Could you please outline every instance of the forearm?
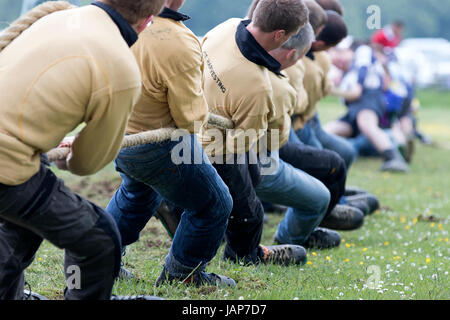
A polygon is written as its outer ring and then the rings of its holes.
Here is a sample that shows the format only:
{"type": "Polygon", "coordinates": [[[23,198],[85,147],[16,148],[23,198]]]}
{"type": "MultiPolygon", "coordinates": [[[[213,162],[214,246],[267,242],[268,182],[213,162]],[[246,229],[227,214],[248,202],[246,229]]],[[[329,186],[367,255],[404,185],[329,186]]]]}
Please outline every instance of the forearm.
{"type": "Polygon", "coordinates": [[[349,102],[352,102],[357,100],[361,97],[362,93],[362,87],[358,85],[354,88],[350,90],[343,90],[339,88],[335,87],[332,88],[331,93],[333,96],[337,96],[340,97],[349,102]]]}

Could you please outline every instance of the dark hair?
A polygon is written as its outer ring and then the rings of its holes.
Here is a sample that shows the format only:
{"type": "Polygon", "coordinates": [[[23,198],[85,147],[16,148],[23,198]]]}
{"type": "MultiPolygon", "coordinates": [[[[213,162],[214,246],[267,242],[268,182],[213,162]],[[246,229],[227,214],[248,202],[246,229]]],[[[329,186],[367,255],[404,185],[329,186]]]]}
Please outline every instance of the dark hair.
{"type": "Polygon", "coordinates": [[[326,14],[325,10],[323,10],[319,4],[318,4],[313,0],[306,0],[305,3],[309,11],[309,21],[315,33],[319,30],[320,27],[325,26],[328,20],[327,14],[326,14]]]}
{"type": "Polygon", "coordinates": [[[331,46],[335,46],[345,38],[348,34],[348,32],[346,24],[342,17],[337,13],[333,11],[326,11],[328,17],[328,21],[325,27],[321,33],[317,36],[317,40],[323,41],[326,45],[331,46]]]}
{"type": "Polygon", "coordinates": [[[253,14],[255,10],[256,7],[260,1],[261,0],[254,0],[250,6],[248,10],[247,16],[250,20],[251,19],[253,18],[253,14]]]}
{"type": "Polygon", "coordinates": [[[340,15],[343,16],[344,11],[342,5],[337,1],[339,0],[316,0],[317,3],[325,10],[329,10],[334,11],[340,15]]]}
{"type": "Polygon", "coordinates": [[[285,30],[287,34],[293,32],[301,27],[305,26],[308,21],[308,15],[309,13],[307,8],[302,0],[258,0],[252,13],[250,15],[254,25],[264,32],[272,32],[278,30],[285,30]]]}
{"type": "Polygon", "coordinates": [[[140,20],[146,18],[150,16],[159,14],[166,0],[104,0],[103,2],[107,3],[117,11],[131,24],[136,24],[140,20]]]}

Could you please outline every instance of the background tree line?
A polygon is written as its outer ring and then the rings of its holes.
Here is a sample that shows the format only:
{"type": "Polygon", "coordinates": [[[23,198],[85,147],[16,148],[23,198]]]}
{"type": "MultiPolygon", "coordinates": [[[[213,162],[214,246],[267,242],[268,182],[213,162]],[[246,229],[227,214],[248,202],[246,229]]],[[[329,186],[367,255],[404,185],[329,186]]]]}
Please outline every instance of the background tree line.
{"type": "MultiPolygon", "coordinates": [[[[450,1],[432,0],[341,0],[345,10],[345,17],[351,34],[358,38],[367,38],[375,31],[367,29],[366,22],[368,18],[367,9],[369,5],[378,5],[381,9],[381,21],[383,26],[399,18],[407,24],[406,37],[442,37],[450,40],[450,16],[450,1]]],[[[182,11],[194,18],[186,24],[198,35],[203,35],[213,27],[231,17],[244,17],[252,0],[188,0],[182,10],[182,11]]],[[[20,15],[22,0],[0,0],[0,29],[4,28],[20,15]]],[[[90,0],[80,0],[80,4],[89,4],[90,0]]]]}

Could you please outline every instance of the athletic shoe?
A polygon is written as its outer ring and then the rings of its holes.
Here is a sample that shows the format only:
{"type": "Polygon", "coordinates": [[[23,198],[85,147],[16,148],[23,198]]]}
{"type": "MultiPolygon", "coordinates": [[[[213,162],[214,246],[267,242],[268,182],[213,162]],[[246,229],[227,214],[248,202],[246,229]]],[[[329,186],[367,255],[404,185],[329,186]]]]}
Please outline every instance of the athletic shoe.
{"type": "Polygon", "coordinates": [[[263,261],[265,263],[270,263],[284,265],[286,266],[294,264],[298,265],[302,265],[306,263],[307,257],[306,251],[303,247],[295,245],[286,245],[266,246],[260,245],[261,248],[264,254],[263,261]]]}
{"type": "Polygon", "coordinates": [[[237,286],[234,280],[228,277],[211,273],[207,273],[202,271],[191,274],[184,277],[175,277],[169,274],[166,268],[164,267],[162,272],[156,282],[156,286],[158,287],[165,283],[171,283],[175,281],[196,286],[196,287],[205,286],[231,287],[233,288],[237,286]]]}
{"type": "Polygon", "coordinates": [[[134,274],[132,272],[125,268],[121,265],[119,272],[118,278],[121,280],[130,280],[135,278],[134,274]]]}
{"type": "Polygon", "coordinates": [[[355,230],[359,228],[363,225],[364,221],[364,213],[357,208],[347,205],[337,205],[332,211],[332,212],[323,219],[319,226],[335,230],[341,230],[346,231],[351,230],[355,230]]]}
{"type": "MultiPolygon", "coordinates": [[[[123,261],[121,261],[120,269],[119,272],[118,279],[123,280],[130,280],[135,278],[135,277],[132,272],[125,268],[124,265],[123,261]]],[[[126,254],[126,246],[125,246],[123,248],[122,246],[122,251],[121,253],[123,258],[126,254]]]]}
{"type": "Polygon", "coordinates": [[[336,232],[328,229],[322,228],[316,228],[311,234],[307,241],[302,245],[306,248],[315,249],[328,249],[340,246],[341,236],[336,232]]]}
{"type": "Polygon", "coordinates": [[[356,206],[356,207],[360,206],[360,203],[363,202],[368,209],[367,211],[363,211],[365,215],[369,215],[373,213],[380,208],[380,204],[378,198],[372,194],[366,193],[367,194],[362,194],[351,196],[346,197],[346,204],[350,206],[356,206]]]}

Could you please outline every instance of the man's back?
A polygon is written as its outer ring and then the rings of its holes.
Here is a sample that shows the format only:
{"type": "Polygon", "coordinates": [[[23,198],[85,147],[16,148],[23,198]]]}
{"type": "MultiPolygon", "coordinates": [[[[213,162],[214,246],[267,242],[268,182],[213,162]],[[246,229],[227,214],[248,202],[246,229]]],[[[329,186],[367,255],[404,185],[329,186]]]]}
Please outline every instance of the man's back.
{"type": "Polygon", "coordinates": [[[323,56],[326,52],[318,52],[314,54],[314,60],[309,57],[304,57],[305,68],[304,86],[308,95],[308,106],[303,114],[306,121],[310,120],[317,112],[316,106],[318,102],[328,94],[331,88],[331,84],[327,76],[328,74],[329,68],[326,63],[328,61],[325,56],[323,56]]]}
{"type": "MultiPolygon", "coordinates": [[[[235,125],[235,129],[247,130],[252,129],[256,131],[267,129],[267,120],[273,116],[274,108],[272,97],[272,90],[270,82],[268,69],[249,60],[243,54],[238,46],[236,35],[239,28],[243,29],[240,19],[230,19],[212,30],[204,37],[203,48],[206,67],[205,74],[205,95],[211,112],[231,119],[235,125]]],[[[242,153],[249,150],[249,144],[257,141],[252,141],[243,148],[236,148],[236,143],[234,149],[228,148],[228,152],[242,153]]],[[[227,143],[238,140],[237,135],[229,134],[227,143]]],[[[205,139],[204,146],[209,144],[205,139]]],[[[206,139],[210,138],[206,134],[206,139]]]]}
{"type": "MultiPolygon", "coordinates": [[[[40,163],[39,154],[57,146],[64,136],[83,122],[96,124],[98,129],[106,133],[109,128],[101,128],[102,123],[94,123],[100,119],[107,118],[107,124],[115,123],[118,128],[110,128],[113,136],[104,139],[111,139],[113,147],[106,145],[107,152],[95,160],[95,152],[84,156],[91,157],[98,164],[88,163],[75,154],[72,162],[75,168],[79,164],[89,171],[94,170],[112,160],[122,137],[118,136],[131,110],[130,99],[135,102],[136,96],[140,90],[140,78],[138,68],[132,55],[117,27],[105,11],[94,5],[55,13],[40,19],[0,53],[0,85],[2,89],[0,96],[0,164],[2,168],[0,175],[0,183],[15,185],[25,181],[38,171],[40,163]],[[123,105],[111,111],[110,105],[118,105],[123,100],[123,105]]],[[[92,128],[92,136],[87,132],[88,137],[80,139],[73,147],[85,151],[89,139],[92,146],[92,151],[102,149],[94,146],[103,142],[93,140],[96,129],[92,128]]]]}
{"type": "Polygon", "coordinates": [[[204,121],[207,114],[207,108],[203,93],[203,62],[201,46],[197,38],[182,22],[163,17],[156,17],[151,27],[146,29],[132,49],[140,68],[143,80],[143,89],[141,97],[134,109],[127,128],[128,133],[135,133],[165,127],[176,127],[194,132],[194,121],[204,121]]]}

